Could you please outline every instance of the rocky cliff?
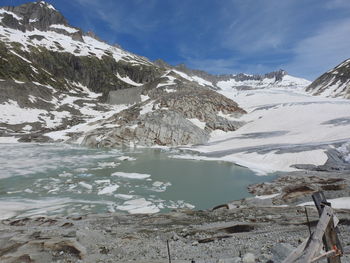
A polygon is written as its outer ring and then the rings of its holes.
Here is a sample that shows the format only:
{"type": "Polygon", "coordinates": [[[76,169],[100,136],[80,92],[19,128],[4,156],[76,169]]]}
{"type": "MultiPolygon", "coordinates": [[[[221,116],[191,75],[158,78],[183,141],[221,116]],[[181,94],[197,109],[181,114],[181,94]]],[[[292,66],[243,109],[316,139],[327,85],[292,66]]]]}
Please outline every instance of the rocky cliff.
{"type": "Polygon", "coordinates": [[[320,95],[328,97],[340,97],[350,99],[350,59],[344,61],[340,64],[334,68],[323,74],[319,77],[307,87],[307,91],[314,95],[320,95]]]}

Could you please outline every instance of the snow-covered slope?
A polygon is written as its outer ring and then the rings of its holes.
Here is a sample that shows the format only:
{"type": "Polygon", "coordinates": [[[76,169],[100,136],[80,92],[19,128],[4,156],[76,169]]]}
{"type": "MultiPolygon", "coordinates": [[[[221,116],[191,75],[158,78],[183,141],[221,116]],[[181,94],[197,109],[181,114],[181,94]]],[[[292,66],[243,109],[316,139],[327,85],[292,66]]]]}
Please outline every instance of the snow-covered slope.
{"type": "Polygon", "coordinates": [[[29,52],[31,47],[43,47],[48,50],[56,52],[67,52],[77,56],[93,56],[101,59],[104,56],[111,56],[117,61],[122,61],[133,64],[143,64],[150,65],[152,63],[143,57],[135,55],[125,51],[118,47],[110,45],[98,39],[91,36],[91,34],[84,34],[79,28],[71,27],[68,23],[56,9],[51,5],[43,1],[31,3],[18,7],[4,7],[0,9],[0,19],[1,23],[0,30],[0,40],[5,43],[11,48],[11,43],[18,43],[23,51],[29,52]],[[45,27],[39,22],[45,20],[45,27]]]}
{"type": "Polygon", "coordinates": [[[315,80],[312,84],[307,87],[307,91],[314,95],[320,95],[326,97],[341,97],[345,98],[350,99],[350,59],[343,62],[334,68],[325,73],[315,80]]]}
{"type": "MultiPolygon", "coordinates": [[[[343,99],[325,98],[309,95],[304,92],[291,89],[278,88],[268,89],[262,89],[233,91],[221,91],[222,94],[236,101],[248,113],[239,119],[248,123],[236,131],[230,132],[213,132],[209,144],[190,148],[200,153],[197,159],[214,160],[222,160],[236,163],[250,168],[258,173],[263,174],[278,171],[292,171],[296,169],[293,165],[313,164],[317,166],[324,165],[328,158],[326,151],[335,150],[343,162],[350,164],[349,159],[350,151],[349,146],[350,136],[349,132],[350,124],[350,101],[343,99]]],[[[177,156],[177,158],[194,158],[187,156],[177,156]]]]}

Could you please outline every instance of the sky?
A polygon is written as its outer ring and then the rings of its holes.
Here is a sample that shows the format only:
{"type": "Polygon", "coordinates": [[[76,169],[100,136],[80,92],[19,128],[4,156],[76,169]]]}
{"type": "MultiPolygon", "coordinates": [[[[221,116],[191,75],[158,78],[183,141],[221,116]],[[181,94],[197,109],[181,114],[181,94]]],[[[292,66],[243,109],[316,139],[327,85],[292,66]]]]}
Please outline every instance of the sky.
{"type": "MultiPolygon", "coordinates": [[[[190,68],[199,69],[215,74],[234,74],[242,72],[252,74],[262,74],[280,69],[284,69],[292,75],[312,80],[350,57],[350,0],[102,0],[47,0],[66,17],[70,24],[81,28],[85,31],[93,31],[102,39],[112,44],[117,44],[129,51],[153,60],[160,58],[173,65],[184,63],[190,68]]],[[[17,0],[0,0],[1,5],[18,5],[29,1],[17,0]]]]}

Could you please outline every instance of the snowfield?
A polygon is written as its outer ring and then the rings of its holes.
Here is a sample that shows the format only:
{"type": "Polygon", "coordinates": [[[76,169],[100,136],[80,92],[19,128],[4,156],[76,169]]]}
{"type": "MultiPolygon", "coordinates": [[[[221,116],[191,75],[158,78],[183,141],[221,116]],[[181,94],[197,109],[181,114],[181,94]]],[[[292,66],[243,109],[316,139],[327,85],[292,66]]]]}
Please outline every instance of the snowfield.
{"type": "MultiPolygon", "coordinates": [[[[248,123],[234,132],[213,132],[209,144],[185,148],[198,152],[200,156],[190,158],[210,160],[221,160],[236,163],[249,168],[262,175],[278,171],[291,171],[296,170],[292,165],[299,164],[323,165],[327,160],[326,150],[336,144],[344,144],[350,140],[349,126],[350,122],[350,100],[311,96],[304,92],[304,87],[300,86],[274,87],[251,90],[237,90],[229,86],[219,92],[227,97],[232,99],[249,113],[239,119],[248,123]]],[[[343,151],[345,161],[348,154],[347,147],[341,147],[339,152],[343,151]]],[[[187,155],[180,158],[189,158],[187,155]]]]}

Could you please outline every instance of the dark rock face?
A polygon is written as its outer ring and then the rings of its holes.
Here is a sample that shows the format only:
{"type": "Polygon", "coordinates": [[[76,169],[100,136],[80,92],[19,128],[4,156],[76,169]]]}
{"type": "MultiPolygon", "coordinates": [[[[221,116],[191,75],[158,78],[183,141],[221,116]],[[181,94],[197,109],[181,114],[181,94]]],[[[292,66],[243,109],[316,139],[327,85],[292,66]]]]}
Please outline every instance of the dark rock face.
{"type": "Polygon", "coordinates": [[[103,93],[102,101],[106,101],[109,91],[135,87],[119,79],[116,74],[118,73],[122,76],[127,76],[132,80],[139,83],[144,83],[153,80],[162,72],[157,68],[151,65],[145,65],[128,63],[124,61],[116,61],[107,53],[102,59],[92,56],[75,56],[69,53],[51,51],[43,48],[32,47],[30,52],[23,51],[20,45],[13,44],[11,48],[0,42],[0,52],[1,56],[0,61],[3,59],[4,63],[0,63],[0,79],[14,79],[26,82],[38,82],[42,84],[50,85],[60,90],[69,90],[73,86],[67,81],[78,82],[88,87],[90,90],[103,93]],[[31,62],[30,64],[9,51],[10,49],[14,51],[31,62]]]}
{"type": "Polygon", "coordinates": [[[350,58],[329,71],[325,73],[318,78],[307,87],[306,90],[314,95],[323,95],[331,97],[341,97],[345,98],[350,99],[350,58]]]}

